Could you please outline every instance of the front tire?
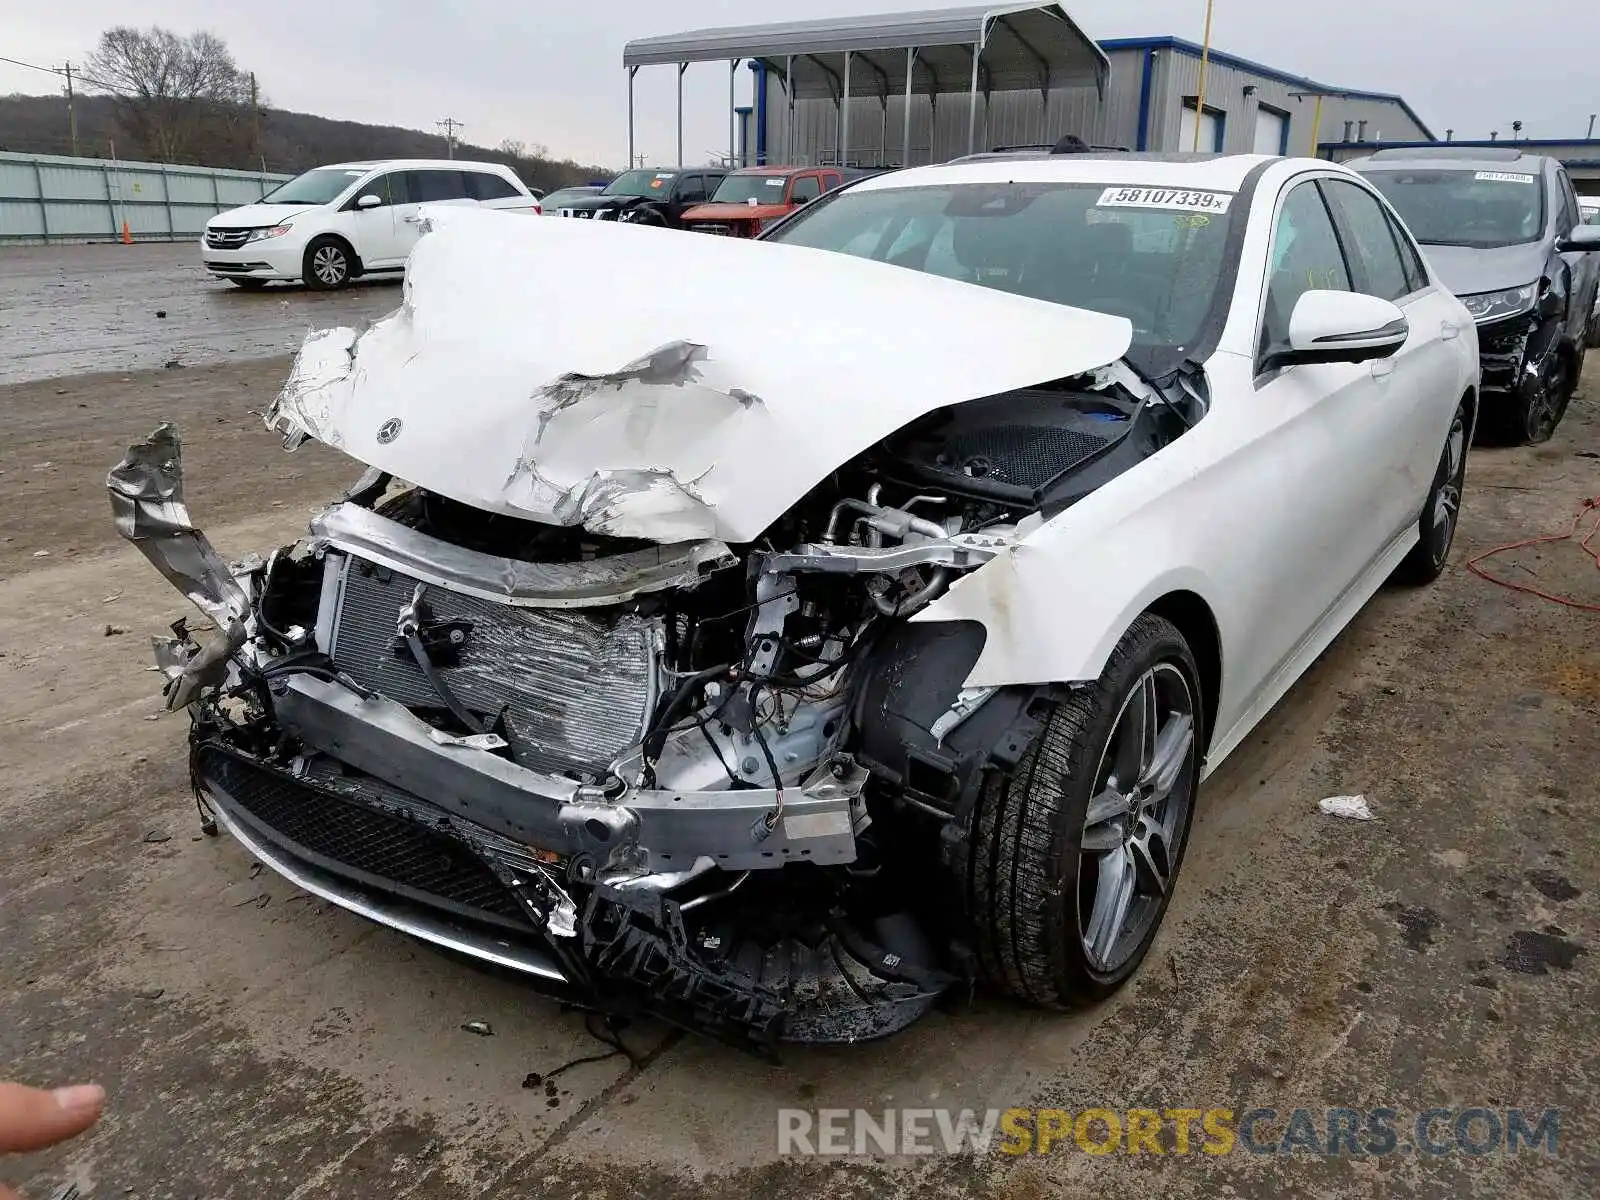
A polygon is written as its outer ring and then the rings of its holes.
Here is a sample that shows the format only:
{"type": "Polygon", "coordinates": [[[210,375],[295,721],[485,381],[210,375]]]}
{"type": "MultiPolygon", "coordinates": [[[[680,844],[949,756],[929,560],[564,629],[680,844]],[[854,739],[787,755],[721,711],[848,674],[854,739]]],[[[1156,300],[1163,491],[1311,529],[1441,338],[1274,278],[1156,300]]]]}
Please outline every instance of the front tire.
{"type": "Polygon", "coordinates": [[[1191,824],[1204,734],[1204,708],[1195,658],[1181,633],[1165,619],[1146,613],[1124,634],[1097,683],[1057,701],[1038,736],[1012,773],[985,781],[975,810],[966,884],[966,914],[981,973],[989,983],[1028,1003],[1050,1008],[1073,1008],[1105,998],[1131,977],[1148,950],[1171,898],[1191,824]]]}
{"type": "Polygon", "coordinates": [[[306,247],[303,263],[303,280],[308,288],[321,291],[339,290],[349,285],[353,274],[353,255],[348,246],[339,238],[323,236],[315,239],[306,247]]]}
{"type": "Polygon", "coordinates": [[[1454,414],[1433,482],[1419,518],[1419,540],[1395,571],[1396,582],[1416,586],[1432,583],[1443,572],[1458,524],[1471,421],[1468,402],[1464,396],[1454,414]]]}
{"type": "Polygon", "coordinates": [[[1505,410],[1502,422],[1503,439],[1511,445],[1531,445],[1543,443],[1551,438],[1563,417],[1577,382],[1571,358],[1562,347],[1551,356],[1549,367],[1539,377],[1528,378],[1523,371],[1523,382],[1505,410]]]}

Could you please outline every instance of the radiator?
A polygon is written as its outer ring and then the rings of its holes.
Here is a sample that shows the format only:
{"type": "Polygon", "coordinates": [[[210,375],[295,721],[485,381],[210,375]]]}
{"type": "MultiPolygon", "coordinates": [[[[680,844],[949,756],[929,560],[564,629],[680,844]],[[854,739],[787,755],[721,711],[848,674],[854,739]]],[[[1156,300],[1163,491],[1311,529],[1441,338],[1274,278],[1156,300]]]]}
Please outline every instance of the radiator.
{"type": "MultiPolygon", "coordinates": [[[[642,739],[658,696],[659,622],[612,610],[564,610],[517,608],[429,585],[424,597],[434,621],[465,620],[472,626],[454,664],[436,663],[449,689],[463,705],[489,723],[504,710],[514,757],[525,767],[549,772],[597,775],[642,739]]],[[[325,603],[337,604],[328,653],[355,681],[407,707],[443,710],[446,706],[408,652],[397,654],[393,647],[400,609],[410,601],[418,580],[351,556],[329,554],[326,570],[343,573],[342,587],[324,588],[325,603]]]]}

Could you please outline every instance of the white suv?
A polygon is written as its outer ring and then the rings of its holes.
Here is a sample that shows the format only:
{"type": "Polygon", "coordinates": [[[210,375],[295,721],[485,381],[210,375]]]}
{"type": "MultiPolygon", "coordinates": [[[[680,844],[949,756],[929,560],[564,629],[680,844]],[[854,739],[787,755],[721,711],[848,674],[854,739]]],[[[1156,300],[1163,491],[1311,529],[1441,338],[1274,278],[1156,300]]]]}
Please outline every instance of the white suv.
{"type": "Polygon", "coordinates": [[[419,208],[425,204],[468,205],[530,215],[541,215],[541,203],[510,168],[499,164],[453,160],[392,160],[338,164],[314,169],[280,186],[256,203],[227,211],[208,221],[201,241],[203,265],[214,275],[251,290],[275,280],[299,280],[316,290],[339,289],[361,274],[400,273],[419,235],[419,208]]]}

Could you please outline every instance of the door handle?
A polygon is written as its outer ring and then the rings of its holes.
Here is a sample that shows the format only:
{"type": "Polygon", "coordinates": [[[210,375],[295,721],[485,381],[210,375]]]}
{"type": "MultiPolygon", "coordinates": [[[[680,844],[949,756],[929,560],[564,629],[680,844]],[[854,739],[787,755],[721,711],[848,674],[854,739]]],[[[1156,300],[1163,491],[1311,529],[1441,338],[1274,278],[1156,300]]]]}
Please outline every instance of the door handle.
{"type": "Polygon", "coordinates": [[[421,224],[422,218],[419,213],[412,213],[404,216],[402,219],[405,223],[414,224],[421,224]]]}
{"type": "Polygon", "coordinates": [[[1441,331],[1442,337],[1446,340],[1450,340],[1459,336],[1460,330],[1460,326],[1450,321],[1444,321],[1441,325],[1441,331]]]}

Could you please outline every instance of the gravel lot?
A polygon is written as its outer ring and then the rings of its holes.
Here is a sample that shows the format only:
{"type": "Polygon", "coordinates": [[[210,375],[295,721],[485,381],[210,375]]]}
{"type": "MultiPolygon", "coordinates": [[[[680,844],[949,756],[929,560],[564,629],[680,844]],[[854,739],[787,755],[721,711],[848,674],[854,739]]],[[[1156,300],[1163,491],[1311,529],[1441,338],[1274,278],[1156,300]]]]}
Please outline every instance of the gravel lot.
{"type": "MultiPolygon", "coordinates": [[[[632,1056],[560,1066],[605,1051],[574,1013],[295,892],[225,840],[200,840],[183,761],[184,719],[161,713],[147,642],[187,606],[114,532],[101,481],[125,444],[169,418],[185,433],[190,508],[225,554],[268,548],[297,535],[309,511],[358,473],[354,462],[313,446],[286,457],[256,417],[287,373],[286,358],[234,361],[293,343],[301,326],[375,315],[399,301],[391,287],[332,297],[245,295],[203,282],[184,247],[94,247],[5,254],[66,294],[27,311],[33,381],[0,387],[9,434],[0,453],[0,820],[0,1062],[9,1076],[42,1083],[96,1077],[112,1094],[100,1127],[64,1148],[0,1163],[0,1173],[37,1198],[71,1178],[95,1198],[645,1197],[992,1196],[1547,1196],[1593,1194],[1600,1160],[1595,1150],[1600,849],[1600,618],[1493,586],[1464,569],[1470,553],[1566,525],[1583,497],[1600,495],[1600,359],[1555,440],[1543,448],[1473,453],[1455,559],[1433,589],[1384,592],[1207,785],[1167,928],[1134,984],[1100,1009],[1066,1018],[1023,1011],[987,995],[953,1004],[888,1044],[791,1052],[775,1067],[651,1025],[625,1031],[632,1056]],[[1341,1157],[1082,1154],[883,1165],[775,1158],[777,1108],[1024,1105],[1395,1109],[1408,1118],[1431,1106],[1561,1108],[1559,1155],[1341,1157]],[[1364,824],[1319,815],[1318,797],[1363,791],[1380,818],[1364,824]],[[134,371],[180,346],[196,366],[134,371]],[[118,301],[71,304],[111,279],[118,301]],[[94,286],[59,264],[66,257],[97,272],[94,286]],[[487,1039],[460,1029],[476,1019],[493,1027],[487,1039]]],[[[1573,546],[1521,550],[1496,570],[1544,588],[1600,600],[1600,577],[1573,546]]],[[[0,272],[7,321],[25,290],[9,268],[0,272]]]]}
{"type": "Polygon", "coordinates": [[[196,365],[257,358],[293,351],[310,327],[355,323],[379,317],[400,304],[400,285],[394,277],[376,278],[338,294],[312,292],[298,285],[275,285],[250,293],[212,276],[201,267],[197,242],[122,245],[118,243],[65,246],[0,248],[0,385],[76,374],[196,365]]]}

